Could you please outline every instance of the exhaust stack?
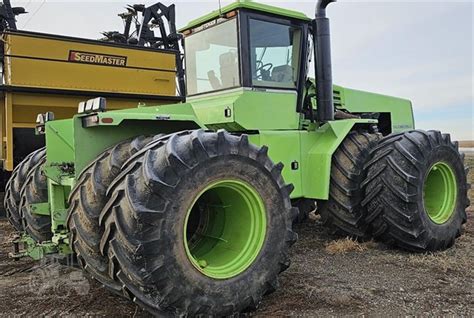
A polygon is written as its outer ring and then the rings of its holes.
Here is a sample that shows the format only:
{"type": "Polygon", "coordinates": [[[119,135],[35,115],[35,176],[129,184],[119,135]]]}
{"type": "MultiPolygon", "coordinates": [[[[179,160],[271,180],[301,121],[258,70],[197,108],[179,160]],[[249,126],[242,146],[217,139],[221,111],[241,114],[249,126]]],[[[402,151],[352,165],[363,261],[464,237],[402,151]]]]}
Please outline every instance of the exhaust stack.
{"type": "Polygon", "coordinates": [[[329,4],[337,0],[318,0],[316,8],[315,20],[313,22],[313,31],[315,62],[316,85],[317,99],[317,116],[319,121],[323,123],[334,120],[333,88],[331,56],[330,22],[326,15],[326,9],[329,4]]]}

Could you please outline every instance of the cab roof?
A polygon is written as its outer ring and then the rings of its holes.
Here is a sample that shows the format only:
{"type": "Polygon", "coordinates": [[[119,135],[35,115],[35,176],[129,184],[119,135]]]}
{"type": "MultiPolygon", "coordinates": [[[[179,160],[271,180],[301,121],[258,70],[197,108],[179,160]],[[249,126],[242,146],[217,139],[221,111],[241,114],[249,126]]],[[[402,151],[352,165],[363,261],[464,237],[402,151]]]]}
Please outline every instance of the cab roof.
{"type": "Polygon", "coordinates": [[[224,7],[220,10],[215,10],[208,14],[197,19],[191,21],[184,27],[179,30],[180,32],[186,30],[196,27],[202,24],[207,22],[218,18],[223,14],[225,14],[234,10],[243,9],[247,9],[260,12],[273,14],[284,17],[306,21],[310,21],[311,19],[303,13],[296,11],[291,10],[263,4],[249,0],[237,0],[237,1],[228,5],[224,7]]]}

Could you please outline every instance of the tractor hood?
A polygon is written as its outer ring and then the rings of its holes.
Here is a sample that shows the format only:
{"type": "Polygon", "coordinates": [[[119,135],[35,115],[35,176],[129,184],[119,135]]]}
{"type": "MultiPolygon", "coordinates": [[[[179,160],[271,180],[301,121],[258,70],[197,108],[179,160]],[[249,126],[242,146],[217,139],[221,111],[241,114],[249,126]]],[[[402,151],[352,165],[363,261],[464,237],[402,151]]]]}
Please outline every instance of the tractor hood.
{"type": "Polygon", "coordinates": [[[212,130],[225,129],[229,131],[270,130],[283,130],[298,129],[300,116],[296,111],[297,94],[293,92],[285,92],[277,93],[240,88],[230,91],[191,98],[185,103],[145,107],[87,115],[82,120],[86,123],[85,127],[106,126],[119,126],[125,121],[132,121],[136,120],[156,122],[156,125],[175,122],[186,122],[193,126],[212,130]]]}

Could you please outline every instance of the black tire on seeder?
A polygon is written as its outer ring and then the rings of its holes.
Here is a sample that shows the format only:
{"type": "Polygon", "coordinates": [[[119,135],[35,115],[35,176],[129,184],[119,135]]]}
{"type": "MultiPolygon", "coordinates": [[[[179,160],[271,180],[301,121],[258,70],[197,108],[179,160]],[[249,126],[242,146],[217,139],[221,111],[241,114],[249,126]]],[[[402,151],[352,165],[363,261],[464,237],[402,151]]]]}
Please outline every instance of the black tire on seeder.
{"type": "Polygon", "coordinates": [[[6,214],[9,221],[17,231],[24,231],[19,206],[21,197],[20,193],[29,171],[35,166],[44,155],[45,151],[45,147],[33,152],[24,159],[21,163],[16,166],[5,188],[4,206],[6,210],[6,214]]]}
{"type": "Polygon", "coordinates": [[[331,172],[330,189],[329,200],[319,202],[318,210],[321,216],[322,223],[328,228],[331,234],[343,237],[349,237],[354,239],[363,240],[368,239],[367,228],[368,226],[364,217],[364,211],[361,206],[364,196],[364,191],[361,186],[366,176],[364,166],[370,159],[370,150],[377,145],[378,141],[383,137],[379,134],[370,134],[366,132],[351,132],[345,139],[333,156],[331,172]]]}
{"type": "Polygon", "coordinates": [[[23,226],[27,234],[37,242],[43,242],[51,240],[52,236],[51,221],[50,215],[44,215],[36,214],[31,207],[32,204],[47,203],[48,201],[48,195],[47,178],[43,171],[43,167],[46,161],[46,155],[45,151],[40,152],[41,156],[35,166],[31,167],[23,185],[21,192],[21,198],[19,207],[22,218],[23,226]]]}
{"type": "Polygon", "coordinates": [[[67,224],[70,231],[70,238],[71,246],[77,257],[79,263],[84,270],[111,290],[117,293],[121,292],[120,284],[112,280],[108,274],[108,261],[107,257],[102,256],[99,249],[100,242],[103,232],[103,228],[99,226],[99,219],[100,213],[107,201],[106,191],[111,183],[120,173],[122,165],[152,140],[152,138],[140,136],[133,139],[122,142],[106,150],[100,155],[80,173],[78,180],[69,197],[69,204],[67,224]]]}
{"type": "Polygon", "coordinates": [[[249,143],[247,136],[235,136],[223,131],[215,133],[199,130],[173,134],[162,140],[150,143],[140,155],[125,165],[122,173],[113,183],[109,190],[111,198],[101,214],[101,222],[106,228],[101,244],[102,252],[110,258],[109,264],[112,272],[135,302],[154,314],[225,316],[256,308],[263,296],[275,290],[278,285],[277,276],[289,266],[288,248],[296,241],[296,235],[291,228],[298,211],[291,207],[289,195],[293,188],[284,184],[281,174],[283,164],[274,165],[268,156],[266,147],[258,148],[249,143]],[[265,235],[255,229],[265,228],[265,235]]]}
{"type": "Polygon", "coordinates": [[[410,251],[419,252],[443,250],[452,246],[456,238],[461,235],[462,227],[467,219],[465,210],[469,205],[468,195],[467,172],[465,168],[463,155],[459,153],[458,144],[451,141],[450,135],[441,133],[437,131],[424,131],[417,130],[385,137],[372,152],[372,158],[368,165],[368,176],[365,182],[365,198],[363,203],[367,209],[367,222],[371,223],[370,229],[374,236],[388,244],[402,248],[410,251]]]}

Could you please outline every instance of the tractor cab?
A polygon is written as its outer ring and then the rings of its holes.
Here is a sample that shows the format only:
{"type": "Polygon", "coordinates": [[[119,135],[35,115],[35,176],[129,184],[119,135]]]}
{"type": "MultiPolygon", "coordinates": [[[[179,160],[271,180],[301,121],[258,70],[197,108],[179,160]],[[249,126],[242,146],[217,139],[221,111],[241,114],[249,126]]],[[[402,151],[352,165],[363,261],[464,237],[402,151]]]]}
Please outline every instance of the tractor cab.
{"type": "MultiPolygon", "coordinates": [[[[184,35],[187,101],[191,106],[194,114],[207,129],[225,129],[229,131],[313,130],[339,120],[373,120],[369,124],[378,122],[378,130],[384,135],[402,131],[414,125],[411,101],[333,85],[330,34],[330,22],[326,15],[326,9],[334,0],[318,0],[316,7],[315,17],[311,18],[302,13],[245,0],[240,0],[193,21],[179,31],[184,35]],[[314,59],[314,80],[308,77],[310,62],[314,59]]],[[[173,110],[161,109],[166,115],[173,110]]]]}
{"type": "Polygon", "coordinates": [[[188,97],[192,98],[199,95],[238,89],[266,92],[279,92],[291,94],[295,96],[293,108],[294,113],[297,104],[301,106],[307,72],[309,48],[308,33],[309,25],[311,20],[305,15],[300,13],[251,2],[237,2],[192,22],[182,30],[185,37],[186,83],[188,97]]]}

